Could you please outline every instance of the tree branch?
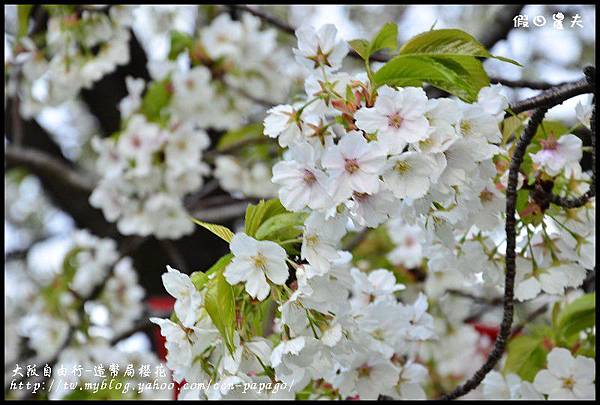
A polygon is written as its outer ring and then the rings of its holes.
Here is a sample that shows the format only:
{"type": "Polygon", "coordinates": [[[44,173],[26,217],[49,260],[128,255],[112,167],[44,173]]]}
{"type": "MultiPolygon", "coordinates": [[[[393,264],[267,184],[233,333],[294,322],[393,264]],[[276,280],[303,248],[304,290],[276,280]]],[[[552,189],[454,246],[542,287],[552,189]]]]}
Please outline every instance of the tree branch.
{"type": "MultiPolygon", "coordinates": [[[[560,86],[544,91],[538,95],[518,102],[510,106],[509,109],[513,114],[518,114],[522,112],[542,107],[549,108],[558,105],[571,98],[579,95],[593,92],[594,88],[588,81],[586,78],[574,82],[570,82],[560,86]]],[[[507,118],[511,116],[511,113],[507,113],[505,117],[507,118]]]]}
{"type": "MultiPolygon", "coordinates": [[[[596,161],[595,156],[596,152],[595,147],[595,118],[596,106],[594,101],[590,123],[591,131],[590,136],[592,147],[591,151],[592,157],[592,176],[589,189],[583,194],[577,197],[570,198],[566,197],[562,197],[554,194],[545,192],[541,187],[536,187],[534,195],[534,198],[541,201],[542,205],[549,202],[564,208],[576,208],[581,207],[588,203],[591,198],[595,197],[596,186],[595,182],[596,176],[596,161]]],[[[587,83],[594,89],[595,87],[595,68],[589,67],[585,69],[587,83]]]]}
{"type": "Polygon", "coordinates": [[[525,327],[539,316],[543,315],[548,310],[548,305],[544,304],[530,314],[521,322],[512,329],[510,334],[509,339],[512,338],[521,332],[525,327]]]}
{"type": "Polygon", "coordinates": [[[493,369],[504,353],[507,341],[510,336],[514,309],[514,286],[516,270],[516,219],[515,215],[518,178],[520,167],[524,157],[526,148],[530,143],[544,117],[548,107],[542,107],[535,111],[517,144],[510,165],[508,183],[506,191],[506,223],[505,227],[506,235],[506,267],[503,317],[499,333],[493,348],[486,361],[474,374],[470,379],[450,393],[445,395],[440,399],[449,400],[461,397],[477,387],[488,373],[493,369]]]}
{"type": "Polygon", "coordinates": [[[515,88],[527,88],[537,90],[547,90],[567,84],[568,82],[553,84],[541,81],[519,80],[512,80],[500,78],[491,77],[489,81],[493,84],[500,84],[508,87],[515,88]]]}
{"type": "Polygon", "coordinates": [[[126,77],[130,76],[143,79],[147,82],[151,79],[146,67],[147,59],[145,51],[137,39],[134,32],[130,31],[129,51],[130,55],[130,60],[128,64],[119,66],[111,73],[104,76],[98,81],[94,83],[92,89],[82,89],[81,96],[93,116],[96,118],[104,136],[108,136],[119,129],[121,124],[120,112],[118,108],[120,101],[128,94],[125,81],[126,77]]]}
{"type": "Polygon", "coordinates": [[[486,27],[485,31],[480,34],[481,36],[480,43],[490,50],[495,44],[504,39],[506,39],[511,30],[514,28],[513,23],[513,18],[520,13],[524,6],[525,5],[518,5],[502,6],[499,12],[494,15],[493,22],[486,27]]]}
{"type": "MultiPolygon", "coordinates": [[[[273,26],[286,33],[291,35],[295,35],[296,28],[287,23],[280,20],[276,18],[253,7],[249,7],[248,5],[232,5],[229,7],[236,9],[247,12],[259,18],[263,21],[273,26]]],[[[370,61],[385,62],[391,58],[387,55],[379,53],[377,53],[370,56],[370,61]]],[[[354,58],[363,60],[361,56],[353,50],[350,50],[349,55],[354,58]]]]}
{"type": "Polygon", "coordinates": [[[179,251],[176,245],[172,241],[168,240],[160,240],[161,247],[162,247],[172,263],[180,272],[184,273],[188,273],[187,265],[184,257],[179,251]]]}
{"type": "Polygon", "coordinates": [[[93,190],[94,181],[68,166],[59,160],[41,151],[30,148],[14,146],[9,145],[5,149],[5,158],[9,164],[14,165],[24,166],[35,174],[43,173],[47,176],[54,176],[62,181],[65,186],[89,193],[93,190]]]}

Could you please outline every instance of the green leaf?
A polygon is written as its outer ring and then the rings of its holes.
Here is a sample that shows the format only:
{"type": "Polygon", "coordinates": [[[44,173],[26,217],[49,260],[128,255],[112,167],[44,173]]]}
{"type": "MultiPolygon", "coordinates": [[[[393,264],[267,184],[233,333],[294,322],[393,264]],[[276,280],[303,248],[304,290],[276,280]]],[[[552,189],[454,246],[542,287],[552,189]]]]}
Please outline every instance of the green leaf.
{"type": "MultiPolygon", "coordinates": [[[[469,34],[463,31],[455,29],[430,30],[414,37],[401,47],[398,56],[393,58],[374,75],[375,86],[386,84],[394,86],[420,86],[424,83],[428,83],[447,92],[455,95],[467,102],[475,101],[478,93],[481,88],[489,85],[489,78],[479,58],[494,58],[481,43],[469,34]]],[[[507,58],[498,58],[504,60],[507,58]]]]}
{"type": "Polygon", "coordinates": [[[183,52],[188,50],[192,48],[193,44],[193,38],[188,34],[183,32],[177,31],[172,31],[170,37],[170,48],[168,56],[168,60],[174,60],[183,52]]]}
{"type": "Polygon", "coordinates": [[[384,24],[373,40],[371,41],[369,51],[369,56],[381,50],[386,49],[393,51],[397,50],[398,44],[398,28],[396,23],[392,22],[387,22],[389,23],[384,24]]]}
{"type": "Polygon", "coordinates": [[[538,128],[534,137],[534,142],[538,144],[540,139],[547,139],[550,135],[554,135],[558,139],[562,135],[569,133],[569,128],[565,126],[562,122],[558,121],[548,120],[544,120],[538,128]]]}
{"type": "Polygon", "coordinates": [[[354,40],[349,41],[349,44],[354,51],[358,54],[365,60],[366,60],[370,57],[369,50],[370,42],[364,39],[356,39],[354,40]]]}
{"type": "Polygon", "coordinates": [[[520,66],[518,62],[507,58],[494,56],[478,41],[471,35],[461,30],[455,29],[441,29],[437,30],[433,30],[422,33],[412,38],[401,47],[399,53],[401,55],[411,55],[415,54],[433,56],[439,56],[443,57],[450,56],[465,56],[489,58],[494,58],[520,66]]]}
{"type": "Polygon", "coordinates": [[[593,327],[595,324],[595,293],[591,293],[582,296],[566,306],[557,317],[557,325],[555,325],[562,337],[568,338],[586,329],[593,327]]]}
{"type": "Polygon", "coordinates": [[[302,232],[302,226],[307,216],[307,213],[300,212],[286,213],[275,215],[269,218],[262,223],[256,232],[255,237],[260,240],[268,239],[281,241],[298,237],[302,232]]]}
{"type": "Polygon", "coordinates": [[[489,77],[485,71],[481,62],[476,58],[465,56],[455,56],[439,57],[435,56],[434,60],[445,65],[456,73],[465,80],[467,85],[475,96],[476,97],[482,87],[486,87],[490,85],[490,81],[489,77]]]}
{"type": "Polygon", "coordinates": [[[172,95],[171,91],[169,89],[170,83],[170,79],[164,79],[164,80],[152,83],[148,88],[143,98],[141,108],[141,112],[145,115],[148,120],[155,122],[160,122],[162,109],[167,106],[170,102],[172,95]]]}
{"type": "Polygon", "coordinates": [[[218,236],[226,242],[230,243],[232,238],[233,238],[234,234],[231,230],[224,226],[205,222],[192,217],[193,222],[212,232],[214,234],[218,236]]]}
{"type": "Polygon", "coordinates": [[[205,272],[199,271],[193,272],[190,277],[193,283],[197,290],[201,290],[209,281],[211,275],[215,273],[223,270],[231,261],[233,254],[229,253],[222,257],[205,272]]]}
{"type": "Polygon", "coordinates": [[[29,27],[29,18],[33,5],[17,5],[18,22],[17,39],[27,35],[29,27]]]}
{"type": "Polygon", "coordinates": [[[524,189],[522,189],[517,192],[516,209],[517,213],[522,211],[528,205],[529,199],[529,191],[524,189]]]}
{"type": "Polygon", "coordinates": [[[262,200],[256,205],[250,205],[247,207],[245,219],[245,233],[251,237],[255,237],[257,231],[263,222],[275,215],[286,212],[285,208],[283,207],[278,199],[273,199],[266,201],[262,200]]]}
{"type": "Polygon", "coordinates": [[[547,352],[542,345],[543,339],[529,336],[519,336],[508,342],[507,353],[508,353],[504,369],[505,373],[515,373],[525,380],[531,382],[539,370],[545,367],[547,352]]]}
{"type": "Polygon", "coordinates": [[[507,142],[512,135],[516,138],[520,137],[520,133],[523,128],[523,124],[526,118],[525,114],[520,114],[515,116],[511,116],[507,118],[502,121],[502,133],[503,143],[507,142]]]}
{"type": "Polygon", "coordinates": [[[469,82],[468,77],[465,73],[465,69],[456,62],[449,60],[442,62],[438,59],[432,57],[416,55],[400,55],[393,58],[374,74],[374,81],[376,86],[387,85],[400,87],[409,86],[420,86],[425,82],[457,96],[466,101],[470,102],[476,98],[478,90],[473,83],[469,82]]]}
{"type": "Polygon", "coordinates": [[[202,290],[207,283],[208,283],[209,279],[208,275],[205,272],[199,271],[198,271],[191,273],[190,278],[192,282],[198,291],[202,290]]]}
{"type": "Polygon", "coordinates": [[[379,51],[386,49],[393,51],[397,50],[398,44],[397,40],[398,34],[398,28],[396,23],[392,22],[388,22],[382,26],[382,27],[372,40],[368,41],[364,39],[357,39],[349,41],[349,45],[366,61],[370,58],[371,55],[379,51]]]}
{"type": "Polygon", "coordinates": [[[219,271],[209,285],[205,297],[205,308],[222,337],[228,349],[232,354],[235,349],[234,337],[236,318],[236,312],[233,288],[225,279],[222,271],[219,271]]]}
{"type": "Polygon", "coordinates": [[[265,135],[263,135],[264,128],[262,123],[254,123],[235,130],[226,132],[220,139],[216,147],[217,151],[222,151],[227,148],[238,143],[246,141],[250,139],[261,138],[265,135]]]}

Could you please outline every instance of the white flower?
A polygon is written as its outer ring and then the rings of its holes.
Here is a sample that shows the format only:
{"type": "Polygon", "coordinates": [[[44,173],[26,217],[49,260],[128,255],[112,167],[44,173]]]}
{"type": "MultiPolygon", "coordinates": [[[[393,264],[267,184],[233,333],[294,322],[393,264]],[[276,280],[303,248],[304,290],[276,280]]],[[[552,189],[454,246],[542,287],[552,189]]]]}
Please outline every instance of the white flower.
{"type": "Polygon", "coordinates": [[[162,281],[167,292],[176,299],[174,307],[175,312],[178,318],[184,326],[189,327],[194,326],[200,308],[203,303],[202,297],[188,276],[167,265],[168,272],[162,275],[162,281]]]}
{"type": "Polygon", "coordinates": [[[334,382],[334,387],[339,388],[341,394],[345,397],[352,396],[358,394],[361,400],[376,400],[382,392],[389,390],[397,384],[399,377],[399,370],[389,361],[374,353],[356,354],[352,361],[352,368],[341,372],[334,382]]]}
{"type": "Polygon", "coordinates": [[[207,52],[212,59],[217,59],[221,57],[228,57],[235,58],[240,51],[240,47],[238,43],[242,40],[242,29],[241,24],[237,21],[232,21],[231,17],[226,13],[222,13],[212,21],[210,25],[201,31],[201,38],[207,52]]]}
{"type": "Polygon", "coordinates": [[[576,265],[562,264],[558,263],[546,269],[539,269],[533,270],[531,262],[521,258],[517,258],[517,268],[515,296],[519,301],[523,301],[535,298],[543,290],[545,293],[555,295],[563,295],[565,287],[572,286],[579,286],[585,277],[585,269],[576,265]],[[575,274],[568,274],[571,272],[575,272],[575,274]]]}
{"type": "Polygon", "coordinates": [[[313,209],[321,209],[330,207],[332,202],[327,189],[327,176],[323,171],[317,168],[317,157],[316,152],[312,146],[307,143],[302,143],[291,147],[289,152],[293,159],[279,162],[273,166],[273,174],[272,181],[280,185],[279,191],[279,195],[281,202],[288,210],[295,211],[299,211],[307,206],[313,209]]]}
{"type": "Polygon", "coordinates": [[[540,400],[545,398],[534,388],[532,384],[526,381],[522,381],[518,375],[510,373],[504,376],[498,372],[492,370],[485,378],[482,382],[484,398],[492,400],[505,399],[531,399],[540,400]]]}
{"type": "Polygon", "coordinates": [[[378,269],[367,274],[356,268],[352,268],[351,273],[354,280],[353,302],[361,306],[365,306],[372,302],[378,302],[382,300],[393,299],[395,291],[405,290],[405,285],[397,283],[393,273],[384,269],[378,269]]]}
{"type": "Polygon", "coordinates": [[[151,230],[158,239],[176,239],[185,234],[191,233],[194,229],[193,223],[189,219],[187,212],[183,206],[181,200],[170,194],[164,193],[158,193],[151,196],[146,202],[144,208],[144,214],[145,220],[149,222],[151,230]]]}
{"type": "Polygon", "coordinates": [[[214,110],[211,106],[211,102],[215,97],[213,89],[211,86],[211,73],[205,66],[197,66],[186,72],[177,71],[172,75],[173,94],[170,107],[173,112],[181,119],[190,119],[196,121],[200,125],[207,125],[202,121],[204,117],[209,118],[214,114],[214,110]]]}
{"type": "Polygon", "coordinates": [[[412,306],[408,306],[404,307],[404,311],[405,319],[408,319],[410,326],[407,326],[404,330],[406,340],[427,340],[433,338],[435,334],[433,327],[433,317],[429,314],[426,311],[428,307],[427,297],[423,293],[419,293],[419,296],[412,306]]]}
{"type": "Polygon", "coordinates": [[[399,155],[393,156],[389,159],[386,165],[386,169],[383,175],[383,180],[388,189],[390,189],[396,198],[409,198],[416,199],[424,196],[429,189],[430,183],[430,177],[434,169],[434,162],[429,156],[418,152],[406,152],[399,155]]]}
{"type": "Polygon", "coordinates": [[[117,151],[127,159],[131,159],[135,161],[135,167],[130,171],[136,175],[142,176],[148,174],[152,165],[152,159],[153,153],[159,150],[165,140],[165,135],[157,125],[146,121],[145,117],[141,115],[133,115],[129,121],[127,128],[120,136],[117,143],[117,151]]]}
{"type": "Polygon", "coordinates": [[[477,199],[480,206],[473,216],[472,221],[480,230],[492,230],[498,225],[501,220],[500,214],[505,209],[505,196],[491,183],[481,190],[477,199]]]}
{"type": "MultiPolygon", "coordinates": [[[[197,130],[188,122],[176,123],[172,125],[172,132],[169,136],[168,142],[165,148],[165,158],[168,166],[178,174],[194,168],[201,163],[201,154],[210,144],[210,139],[207,133],[202,130],[197,130]]],[[[207,171],[208,169],[202,170],[207,171]]]]}
{"type": "Polygon", "coordinates": [[[322,159],[322,164],[331,176],[331,183],[335,190],[335,201],[342,201],[351,196],[355,192],[372,194],[378,191],[379,185],[378,177],[385,163],[385,152],[376,142],[369,143],[358,131],[352,131],[342,137],[338,144],[327,149],[324,153],[322,159]]]}
{"type": "Polygon", "coordinates": [[[245,288],[250,296],[261,301],[265,299],[270,291],[270,287],[266,280],[267,277],[273,284],[283,285],[288,277],[288,269],[285,261],[287,257],[284,249],[276,243],[269,241],[259,241],[250,237],[244,233],[237,233],[231,240],[230,247],[234,257],[223,273],[228,283],[233,285],[241,282],[245,282],[245,288]]]}
{"type": "Polygon", "coordinates": [[[348,47],[345,41],[340,40],[336,40],[337,28],[331,24],[324,24],[317,32],[313,27],[307,26],[303,26],[296,30],[296,36],[298,39],[298,49],[293,50],[298,62],[309,69],[323,68],[327,70],[334,71],[341,67],[342,60],[346,55],[348,51],[348,47]]]}
{"type": "Polygon", "coordinates": [[[353,220],[361,226],[375,227],[384,222],[390,217],[394,216],[398,209],[399,205],[390,191],[383,189],[374,194],[361,193],[355,192],[352,195],[352,200],[345,203],[349,208],[353,220]]]}
{"type": "Polygon", "coordinates": [[[591,104],[584,105],[580,102],[578,102],[575,108],[576,116],[579,122],[588,128],[590,128],[590,123],[593,110],[593,105],[591,104]]]}
{"type": "Polygon", "coordinates": [[[499,121],[503,119],[505,109],[508,108],[508,101],[506,97],[501,94],[502,85],[498,84],[482,88],[479,93],[477,103],[486,113],[495,117],[499,121]]]}
{"type": "Polygon", "coordinates": [[[318,274],[324,274],[330,269],[332,260],[338,259],[339,255],[336,248],[340,240],[345,233],[345,217],[343,216],[326,220],[325,215],[315,211],[311,213],[305,222],[301,252],[301,257],[309,262],[315,269],[318,274]]]}
{"type": "Polygon", "coordinates": [[[547,139],[539,141],[543,148],[531,156],[532,160],[543,168],[549,175],[558,175],[562,169],[571,164],[578,163],[582,156],[582,140],[576,136],[571,134],[561,136],[558,140],[551,134],[547,139]]]}
{"type": "Polygon", "coordinates": [[[304,86],[306,94],[310,99],[318,97],[319,99],[312,103],[306,106],[306,112],[310,114],[323,115],[339,112],[332,107],[331,102],[335,97],[342,98],[345,96],[347,87],[351,82],[352,79],[350,75],[344,72],[336,73],[331,73],[326,75],[320,70],[316,70],[305,79],[304,86]]]}
{"type": "Polygon", "coordinates": [[[317,345],[309,343],[315,339],[309,339],[303,336],[283,341],[273,349],[270,359],[272,367],[275,369],[275,374],[277,379],[289,385],[291,390],[295,390],[305,387],[310,379],[309,369],[316,353],[315,350],[317,345]]]}
{"type": "Polygon", "coordinates": [[[165,348],[168,350],[167,359],[167,365],[173,372],[173,379],[179,383],[184,379],[190,382],[208,382],[209,377],[202,368],[197,366],[192,360],[201,355],[208,347],[212,345],[219,335],[217,329],[211,324],[209,316],[203,316],[202,323],[190,328],[185,328],[167,319],[154,318],[150,318],[150,321],[160,326],[161,330],[161,335],[166,338],[165,348]]]}
{"type": "Polygon", "coordinates": [[[126,118],[132,115],[136,111],[140,108],[141,104],[141,96],[145,87],[145,82],[142,78],[136,79],[130,76],[126,76],[126,84],[127,90],[129,94],[119,102],[119,109],[122,118],[126,118]]]}
{"type": "Polygon", "coordinates": [[[388,254],[388,258],[392,263],[397,265],[401,264],[408,268],[413,268],[418,266],[421,262],[423,258],[422,247],[423,232],[420,226],[403,224],[395,221],[388,224],[388,233],[396,245],[395,249],[388,254]]]}
{"type": "Polygon", "coordinates": [[[534,387],[539,391],[547,395],[549,400],[564,399],[595,399],[595,363],[594,359],[581,356],[573,357],[569,350],[562,348],[555,348],[547,355],[547,369],[539,371],[533,382],[534,387]]]}
{"type": "Polygon", "coordinates": [[[498,123],[498,120],[488,113],[481,107],[477,105],[464,104],[463,114],[457,126],[458,133],[472,141],[481,140],[485,140],[496,143],[501,141],[501,135],[498,123]]]}
{"type": "Polygon", "coordinates": [[[298,110],[297,112],[292,105],[278,105],[268,110],[266,118],[264,120],[264,134],[272,138],[278,138],[280,146],[285,147],[289,146],[301,139],[302,139],[302,131],[300,125],[298,110]]]}
{"type": "Polygon", "coordinates": [[[426,399],[426,395],[421,385],[426,382],[428,373],[426,368],[420,364],[410,361],[402,367],[399,378],[398,389],[401,399],[407,399],[424,400],[426,399]]]}
{"type": "Polygon", "coordinates": [[[377,140],[387,149],[389,154],[401,153],[407,143],[413,143],[427,139],[429,128],[429,122],[425,116],[428,106],[428,99],[423,90],[419,88],[408,87],[395,90],[388,86],[382,86],[378,91],[378,95],[375,104],[372,108],[363,108],[357,111],[355,115],[357,127],[369,133],[377,133],[377,140]]]}

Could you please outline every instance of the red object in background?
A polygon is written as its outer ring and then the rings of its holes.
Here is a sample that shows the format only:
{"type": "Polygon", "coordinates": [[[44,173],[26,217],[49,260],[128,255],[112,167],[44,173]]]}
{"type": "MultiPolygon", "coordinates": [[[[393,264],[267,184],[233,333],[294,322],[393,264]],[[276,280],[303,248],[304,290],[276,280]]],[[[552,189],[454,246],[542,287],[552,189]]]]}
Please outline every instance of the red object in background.
{"type": "MultiPolygon", "coordinates": [[[[158,296],[153,297],[149,297],[146,302],[150,313],[155,314],[161,317],[168,317],[171,312],[172,312],[175,301],[174,297],[166,296],[158,296]]],[[[166,361],[167,350],[165,346],[166,340],[161,334],[159,325],[155,325],[152,331],[154,347],[158,356],[162,361],[166,361]]],[[[185,380],[180,383],[175,382],[172,380],[175,384],[174,399],[177,399],[181,388],[185,384],[185,380]]]]}
{"type": "Polygon", "coordinates": [[[499,326],[495,326],[478,323],[471,323],[471,324],[480,335],[485,335],[489,337],[492,341],[495,341],[498,335],[499,331],[499,326]]]}
{"type": "MultiPolygon", "coordinates": [[[[165,316],[173,310],[175,299],[169,296],[156,296],[147,298],[147,306],[151,314],[156,314],[159,316],[165,316]]],[[[165,345],[166,340],[160,333],[160,328],[157,324],[153,329],[153,337],[155,350],[160,359],[164,361],[166,358],[167,351],[165,345]]]]}

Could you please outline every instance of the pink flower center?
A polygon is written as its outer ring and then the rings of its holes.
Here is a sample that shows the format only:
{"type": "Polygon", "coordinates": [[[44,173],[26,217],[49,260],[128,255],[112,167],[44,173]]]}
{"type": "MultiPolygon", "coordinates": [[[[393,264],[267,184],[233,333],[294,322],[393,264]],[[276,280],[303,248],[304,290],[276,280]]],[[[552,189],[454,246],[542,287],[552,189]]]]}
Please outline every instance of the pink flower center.
{"type": "Polygon", "coordinates": [[[311,185],[315,183],[316,181],[316,177],[314,174],[314,173],[307,169],[304,169],[303,171],[304,173],[303,178],[304,182],[308,185],[311,185]]]}
{"type": "Polygon", "coordinates": [[[398,112],[391,113],[393,114],[388,115],[388,124],[389,126],[397,129],[401,127],[403,122],[403,119],[398,112]]]}
{"type": "Polygon", "coordinates": [[[133,141],[131,141],[134,148],[139,148],[141,145],[141,140],[139,136],[137,135],[133,135],[132,140],[133,141]]]}
{"type": "Polygon", "coordinates": [[[355,159],[350,159],[346,158],[345,161],[345,169],[348,173],[352,174],[354,173],[360,168],[357,160],[355,159]]]}
{"type": "Polygon", "coordinates": [[[557,139],[552,136],[548,137],[550,138],[544,140],[540,140],[541,147],[545,150],[556,150],[558,145],[557,139]]]}

